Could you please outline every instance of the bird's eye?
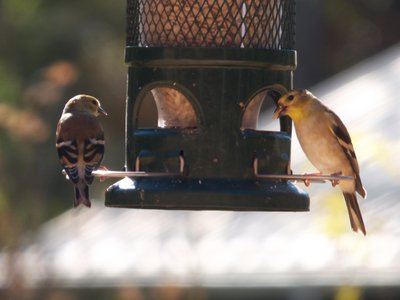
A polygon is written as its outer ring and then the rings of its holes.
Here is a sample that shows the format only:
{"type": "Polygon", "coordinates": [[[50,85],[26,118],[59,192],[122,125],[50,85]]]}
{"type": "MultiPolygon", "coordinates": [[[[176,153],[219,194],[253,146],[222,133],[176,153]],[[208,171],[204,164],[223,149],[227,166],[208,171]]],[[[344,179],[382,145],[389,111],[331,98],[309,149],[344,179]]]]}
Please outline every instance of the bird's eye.
{"type": "Polygon", "coordinates": [[[96,100],[92,100],[92,104],[95,105],[97,105],[97,101],[96,100]]]}
{"type": "Polygon", "coordinates": [[[289,95],[287,98],[288,101],[292,101],[294,98],[294,96],[293,95],[289,95]]]}

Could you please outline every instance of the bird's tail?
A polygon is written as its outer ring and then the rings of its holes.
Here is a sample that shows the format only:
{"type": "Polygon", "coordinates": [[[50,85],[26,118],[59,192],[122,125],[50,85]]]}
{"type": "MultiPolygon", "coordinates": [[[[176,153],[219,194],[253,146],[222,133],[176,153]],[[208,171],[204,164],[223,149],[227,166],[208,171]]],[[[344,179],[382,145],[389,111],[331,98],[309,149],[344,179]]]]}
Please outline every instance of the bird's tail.
{"type": "Polygon", "coordinates": [[[88,207],[91,207],[91,203],[89,199],[89,192],[88,185],[84,184],[84,185],[75,187],[75,194],[74,207],[76,207],[82,204],[88,207]]]}
{"type": "Polygon", "coordinates": [[[362,181],[361,183],[361,179],[359,175],[360,174],[355,174],[355,180],[356,192],[358,192],[365,200],[367,196],[367,192],[363,186],[362,181]]]}
{"type": "Polygon", "coordinates": [[[359,207],[355,193],[347,193],[343,193],[344,196],[349,215],[351,225],[353,232],[357,232],[361,231],[364,235],[366,235],[366,231],[362,216],[359,207]]]}

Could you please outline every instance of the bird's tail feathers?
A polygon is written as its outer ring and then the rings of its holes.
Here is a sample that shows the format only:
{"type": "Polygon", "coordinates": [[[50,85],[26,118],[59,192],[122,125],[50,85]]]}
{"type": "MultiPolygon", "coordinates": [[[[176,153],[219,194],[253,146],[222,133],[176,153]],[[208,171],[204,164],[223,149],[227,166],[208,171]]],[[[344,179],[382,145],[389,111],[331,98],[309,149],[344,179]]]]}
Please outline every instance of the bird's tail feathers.
{"type": "Polygon", "coordinates": [[[344,196],[349,215],[351,226],[353,231],[356,232],[362,232],[364,236],[366,235],[366,231],[362,216],[359,207],[355,193],[347,193],[343,193],[344,196]]]}
{"type": "Polygon", "coordinates": [[[90,208],[91,207],[91,203],[89,199],[89,192],[88,185],[84,184],[85,185],[78,187],[80,186],[75,187],[75,193],[74,208],[82,204],[90,208]]]}
{"type": "Polygon", "coordinates": [[[357,189],[357,191],[365,200],[367,197],[367,192],[364,187],[361,186],[361,187],[357,189]]]}
{"type": "Polygon", "coordinates": [[[367,196],[367,192],[363,186],[361,180],[359,176],[357,176],[356,179],[356,190],[365,200],[367,196]]]}

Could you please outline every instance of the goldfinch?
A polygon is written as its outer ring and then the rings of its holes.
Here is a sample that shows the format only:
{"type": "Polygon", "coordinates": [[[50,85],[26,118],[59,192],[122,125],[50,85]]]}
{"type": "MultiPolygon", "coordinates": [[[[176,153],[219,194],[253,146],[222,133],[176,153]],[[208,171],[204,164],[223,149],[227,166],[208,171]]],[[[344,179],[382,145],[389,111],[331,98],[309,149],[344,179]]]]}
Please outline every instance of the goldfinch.
{"type": "Polygon", "coordinates": [[[336,114],[318,100],[312,93],[307,90],[301,90],[293,90],[280,97],[277,103],[277,107],[273,115],[274,119],[284,116],[289,116],[293,121],[298,139],[303,150],[310,161],[321,173],[327,174],[347,176],[352,176],[354,180],[342,180],[338,183],[343,193],[349,216],[352,229],[356,232],[360,231],[366,236],[366,230],[356,196],[356,192],[366,199],[367,193],[362,184],[360,177],[359,167],[350,136],[344,124],[336,114]]]}
{"type": "Polygon", "coordinates": [[[74,184],[75,190],[74,208],[82,204],[90,208],[91,204],[89,197],[88,184],[92,184],[94,177],[91,172],[100,166],[104,153],[104,134],[103,129],[97,117],[98,116],[107,114],[97,99],[88,95],[77,95],[69,100],[65,106],[57,126],[56,135],[56,146],[61,164],[69,180],[74,184]]]}

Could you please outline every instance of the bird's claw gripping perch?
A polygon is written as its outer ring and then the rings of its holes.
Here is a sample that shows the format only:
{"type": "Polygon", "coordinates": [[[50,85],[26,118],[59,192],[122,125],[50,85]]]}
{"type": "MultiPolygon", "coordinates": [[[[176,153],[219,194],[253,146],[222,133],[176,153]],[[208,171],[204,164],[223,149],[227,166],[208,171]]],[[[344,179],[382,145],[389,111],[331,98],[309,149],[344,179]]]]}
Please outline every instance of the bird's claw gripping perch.
{"type": "MultiPolygon", "coordinates": [[[[105,166],[101,166],[96,170],[99,171],[103,172],[105,173],[109,171],[105,166]]],[[[99,179],[99,181],[102,182],[106,180],[107,178],[107,176],[103,175],[105,176],[101,176],[100,174],[99,179]]]]}
{"type": "MultiPolygon", "coordinates": [[[[339,183],[339,180],[331,180],[332,187],[336,187],[339,183]]],[[[331,176],[341,176],[342,174],[342,172],[339,172],[331,174],[331,176]]]]}
{"type": "MultiPolygon", "coordinates": [[[[304,176],[318,176],[323,174],[321,172],[317,172],[315,173],[303,173],[304,176]]],[[[304,179],[303,182],[307,188],[308,187],[309,187],[311,183],[311,179],[304,179]]]]}

